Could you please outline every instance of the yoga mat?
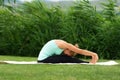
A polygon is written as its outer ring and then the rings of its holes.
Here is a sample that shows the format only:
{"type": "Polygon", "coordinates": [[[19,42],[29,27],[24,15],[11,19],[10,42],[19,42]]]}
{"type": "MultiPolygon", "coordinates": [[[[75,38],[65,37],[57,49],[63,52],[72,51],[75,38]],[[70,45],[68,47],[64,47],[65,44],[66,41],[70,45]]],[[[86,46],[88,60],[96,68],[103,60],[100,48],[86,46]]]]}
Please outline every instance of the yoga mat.
{"type": "MultiPolygon", "coordinates": [[[[77,64],[90,65],[115,65],[120,64],[115,61],[111,60],[112,61],[99,62],[95,63],[97,64],[85,63],[55,63],[58,64],[69,64],[67,65],[77,64]]],[[[37,63],[37,61],[0,61],[1,64],[53,64],[51,63],[37,63]]]]}

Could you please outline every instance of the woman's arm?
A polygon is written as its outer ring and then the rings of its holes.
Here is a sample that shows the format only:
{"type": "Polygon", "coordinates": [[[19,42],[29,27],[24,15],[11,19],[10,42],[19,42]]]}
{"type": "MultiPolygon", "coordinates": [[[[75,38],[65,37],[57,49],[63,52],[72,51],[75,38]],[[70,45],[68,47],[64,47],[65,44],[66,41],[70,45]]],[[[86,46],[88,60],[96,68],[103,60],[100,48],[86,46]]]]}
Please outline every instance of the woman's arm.
{"type": "Polygon", "coordinates": [[[63,47],[68,49],[78,54],[84,55],[87,56],[91,56],[92,57],[92,61],[91,59],[90,63],[96,63],[98,60],[98,55],[95,53],[87,50],[81,49],[77,47],[76,47],[73,45],[69,43],[65,42],[64,41],[63,47]]]}
{"type": "Polygon", "coordinates": [[[83,50],[83,54],[84,52],[83,56],[84,54],[87,56],[91,56],[92,57],[92,61],[91,59],[90,63],[96,63],[98,60],[98,55],[95,53],[87,50],[83,50]],[[86,55],[87,53],[88,55],[86,55]]]}
{"type": "Polygon", "coordinates": [[[87,50],[81,49],[76,47],[71,44],[68,44],[67,47],[68,49],[73,51],[73,52],[87,56],[91,56],[92,57],[92,61],[91,59],[90,63],[96,63],[98,60],[98,55],[95,53],[87,50]]]}

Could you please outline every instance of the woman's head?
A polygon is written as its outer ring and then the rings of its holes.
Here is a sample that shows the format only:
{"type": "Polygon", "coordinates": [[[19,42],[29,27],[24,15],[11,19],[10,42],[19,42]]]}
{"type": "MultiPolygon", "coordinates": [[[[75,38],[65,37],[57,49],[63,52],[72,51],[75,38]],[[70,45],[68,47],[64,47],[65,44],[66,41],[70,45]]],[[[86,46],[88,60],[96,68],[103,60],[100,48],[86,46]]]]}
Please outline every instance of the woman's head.
{"type": "MultiPolygon", "coordinates": [[[[76,54],[76,53],[68,49],[65,49],[64,52],[65,55],[71,56],[75,56],[76,54]]],[[[75,47],[79,47],[78,44],[75,44],[75,47]]]]}
{"type": "Polygon", "coordinates": [[[65,49],[64,52],[65,55],[70,56],[74,56],[74,52],[68,49],[65,49]]]}

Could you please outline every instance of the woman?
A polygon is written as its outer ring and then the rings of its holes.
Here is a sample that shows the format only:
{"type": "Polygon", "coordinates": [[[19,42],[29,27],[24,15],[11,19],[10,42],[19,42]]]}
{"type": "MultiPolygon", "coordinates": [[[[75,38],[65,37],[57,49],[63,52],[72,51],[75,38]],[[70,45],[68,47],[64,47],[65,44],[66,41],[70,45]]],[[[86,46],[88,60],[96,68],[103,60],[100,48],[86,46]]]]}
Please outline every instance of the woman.
{"type": "Polygon", "coordinates": [[[38,57],[38,62],[49,63],[91,63],[95,64],[96,63],[98,59],[98,55],[96,53],[86,50],[78,48],[78,47],[77,45],[73,45],[63,40],[59,40],[55,39],[57,40],[52,40],[46,43],[41,50],[38,57]],[[74,53],[83,55],[87,56],[91,56],[92,58],[90,62],[83,61],[73,57],[73,56],[76,54],[74,53]]]}

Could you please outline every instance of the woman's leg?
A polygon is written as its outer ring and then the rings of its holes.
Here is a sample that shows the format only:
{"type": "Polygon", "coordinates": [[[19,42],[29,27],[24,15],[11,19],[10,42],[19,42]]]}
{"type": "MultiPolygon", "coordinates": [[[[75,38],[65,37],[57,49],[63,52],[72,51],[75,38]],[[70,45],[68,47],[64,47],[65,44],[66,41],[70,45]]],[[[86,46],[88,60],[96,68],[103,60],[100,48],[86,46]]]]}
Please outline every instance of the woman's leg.
{"type": "Polygon", "coordinates": [[[86,61],[85,61],[75,58],[65,55],[53,55],[55,56],[51,56],[45,59],[45,60],[39,61],[37,62],[50,63],[90,63],[86,61]]]}

